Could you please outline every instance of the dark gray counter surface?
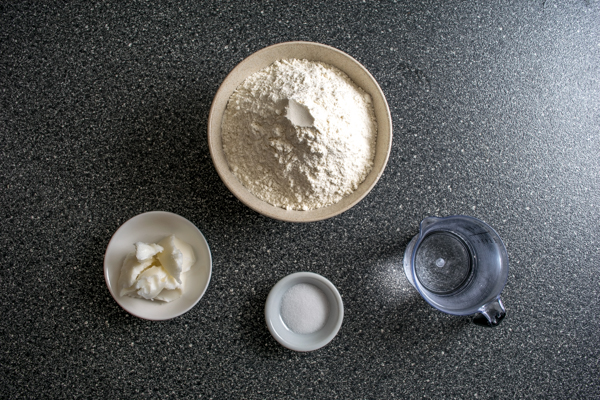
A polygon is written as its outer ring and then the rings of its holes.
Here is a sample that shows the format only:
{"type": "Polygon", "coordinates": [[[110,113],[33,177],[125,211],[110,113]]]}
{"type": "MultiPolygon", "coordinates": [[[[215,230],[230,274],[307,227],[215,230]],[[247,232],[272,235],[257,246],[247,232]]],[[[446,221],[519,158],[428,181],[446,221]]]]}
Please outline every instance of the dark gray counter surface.
{"type": "Polygon", "coordinates": [[[124,398],[457,398],[600,398],[600,128],[600,3],[596,1],[539,1],[492,4],[488,2],[245,2],[201,1],[173,2],[3,2],[0,9],[0,398],[83,397],[124,398]],[[288,40],[306,40],[329,44],[354,56],[376,77],[386,96],[393,116],[394,140],[388,167],[374,190],[353,209],[330,220],[307,224],[291,224],[268,219],[247,208],[229,193],[212,166],[206,139],[207,118],[212,98],[227,73],[245,57],[268,45],[288,40]],[[103,278],[103,255],[113,232],[130,217],[151,210],[172,211],[192,221],[206,236],[213,254],[213,277],[205,296],[188,314],[162,323],[130,317],[110,296],[103,278]],[[404,277],[401,266],[403,251],[424,216],[462,214],[478,217],[494,227],[507,244],[511,269],[503,297],[508,315],[496,329],[477,327],[468,318],[443,315],[425,303],[404,277]],[[270,288],[283,276],[300,270],[323,274],[338,287],[346,307],[343,327],[330,345],[309,354],[285,350],[268,334],[262,308],[270,288]]]}

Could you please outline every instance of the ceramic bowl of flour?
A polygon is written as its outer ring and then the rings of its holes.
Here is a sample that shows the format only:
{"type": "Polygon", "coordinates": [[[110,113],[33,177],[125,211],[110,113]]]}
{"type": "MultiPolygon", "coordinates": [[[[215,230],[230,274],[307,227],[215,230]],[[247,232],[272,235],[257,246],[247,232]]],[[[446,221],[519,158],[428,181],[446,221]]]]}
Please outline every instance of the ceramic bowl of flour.
{"type": "MultiPolygon", "coordinates": [[[[383,172],[390,153],[392,138],[392,127],[390,111],[384,95],[373,76],[357,61],[346,53],[326,45],[310,42],[286,42],[267,47],[246,58],[232,70],[222,83],[213,100],[208,121],[208,143],[213,162],[220,177],[230,191],[244,204],[263,215],[279,220],[293,222],[309,222],[327,219],[348,210],[362,200],[376,184],[383,172]],[[353,182],[349,191],[323,185],[317,188],[324,197],[341,193],[341,198],[330,204],[317,202],[315,208],[299,208],[297,204],[292,207],[285,203],[276,205],[268,197],[271,190],[271,182],[260,192],[250,186],[255,183],[268,178],[268,173],[263,174],[264,168],[286,162],[285,158],[298,159],[295,148],[289,151],[290,143],[281,143],[279,128],[274,125],[273,134],[263,133],[269,126],[269,120],[237,121],[239,129],[248,129],[248,137],[253,137],[250,131],[257,132],[261,130],[269,150],[275,149],[272,154],[253,153],[241,154],[242,161],[256,162],[257,167],[251,170],[249,176],[241,176],[237,165],[230,166],[232,147],[239,153],[257,146],[248,139],[231,140],[228,134],[231,109],[228,105],[241,92],[247,78],[268,67],[283,62],[282,60],[298,60],[317,63],[337,69],[358,88],[370,104],[372,119],[377,136],[369,144],[372,156],[372,166],[360,176],[360,181],[353,182]]],[[[282,114],[295,126],[303,127],[329,120],[318,107],[309,108],[305,99],[292,98],[281,100],[282,114]]],[[[304,177],[290,178],[291,186],[301,188],[303,183],[315,181],[321,182],[329,176],[335,175],[332,180],[340,180],[355,173],[345,165],[339,168],[329,162],[328,170],[314,172],[309,170],[304,177]]],[[[311,157],[319,157],[324,149],[332,149],[327,142],[315,144],[311,157]]],[[[299,148],[312,140],[310,131],[306,139],[302,136],[296,139],[299,148]]],[[[356,158],[352,152],[361,148],[361,142],[353,139],[350,161],[356,158]]],[[[245,104],[243,99],[235,104],[238,109],[245,104]]],[[[350,112],[346,117],[354,118],[357,112],[350,112]]],[[[345,144],[334,151],[349,147],[345,144]]],[[[320,76],[316,69],[317,73],[307,76],[320,76]]],[[[349,126],[357,125],[353,121],[349,126]]]]}
{"type": "Polygon", "coordinates": [[[274,338],[283,346],[295,351],[305,352],[316,350],[328,344],[337,334],[342,324],[344,311],[342,299],[336,287],[328,280],[321,275],[309,272],[297,272],[283,278],[273,287],[268,296],[265,306],[265,316],[267,327],[274,338]]]}

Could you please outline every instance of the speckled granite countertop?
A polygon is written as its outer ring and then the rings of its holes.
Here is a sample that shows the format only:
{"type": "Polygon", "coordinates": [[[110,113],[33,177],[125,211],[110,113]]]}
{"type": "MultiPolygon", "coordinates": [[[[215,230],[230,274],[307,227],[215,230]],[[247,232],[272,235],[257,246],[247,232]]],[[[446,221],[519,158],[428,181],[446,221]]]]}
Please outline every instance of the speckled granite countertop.
{"type": "Polygon", "coordinates": [[[64,5],[47,2],[15,2],[0,5],[0,340],[0,398],[84,397],[122,398],[499,398],[600,398],[600,209],[600,4],[597,0],[577,2],[534,1],[523,4],[490,5],[486,2],[418,2],[411,5],[349,1],[308,4],[304,2],[101,2],[64,5]],[[268,45],[288,40],[308,40],[332,45],[352,55],[366,66],[380,83],[393,113],[394,139],[389,165],[375,189],[352,210],[329,220],[307,224],[284,223],[260,216],[237,201],[222,184],[211,163],[206,140],[207,117],[212,98],[227,73],[246,56],[268,45]],[[203,299],[186,315],[164,322],[150,322],[127,315],[110,296],[103,279],[103,255],[111,235],[127,219],[149,210],[171,211],[190,219],[207,237],[214,260],[212,281],[203,299]],[[510,259],[510,278],[502,296],[509,316],[496,329],[477,327],[467,318],[444,315],[428,306],[406,280],[401,269],[402,253],[425,215],[470,214],[491,224],[505,241],[510,259]],[[345,301],[345,319],[338,336],[326,347],[310,353],[296,353],[283,348],[268,334],[262,311],[268,291],[282,276],[301,270],[321,273],[337,286],[345,301]]]}

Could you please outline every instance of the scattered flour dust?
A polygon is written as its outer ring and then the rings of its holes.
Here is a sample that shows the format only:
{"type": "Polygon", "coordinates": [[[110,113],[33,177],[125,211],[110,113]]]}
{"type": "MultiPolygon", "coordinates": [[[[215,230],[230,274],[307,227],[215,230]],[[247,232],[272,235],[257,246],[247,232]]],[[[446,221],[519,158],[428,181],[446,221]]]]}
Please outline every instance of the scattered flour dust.
{"type": "Polygon", "coordinates": [[[248,190],[261,199],[273,205],[290,210],[311,210],[334,204],[357,189],[372,169],[377,135],[377,128],[371,96],[353,83],[348,76],[333,66],[319,62],[284,58],[247,78],[230,97],[222,122],[222,138],[224,152],[232,172],[248,190]]]}

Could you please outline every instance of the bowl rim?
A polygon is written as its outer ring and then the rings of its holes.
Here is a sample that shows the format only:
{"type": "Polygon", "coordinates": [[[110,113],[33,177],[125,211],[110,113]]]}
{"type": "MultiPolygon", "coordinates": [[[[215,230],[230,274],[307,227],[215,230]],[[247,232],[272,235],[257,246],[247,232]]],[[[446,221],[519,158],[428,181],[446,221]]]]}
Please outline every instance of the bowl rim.
{"type": "MultiPolygon", "coordinates": [[[[214,168],[225,185],[238,200],[255,211],[270,218],[287,222],[313,222],[331,218],[348,210],[357,204],[373,189],[385,170],[391,151],[393,129],[390,109],[385,96],[378,83],[369,71],[359,62],[348,54],[334,47],[320,43],[305,41],[287,41],[265,47],[253,53],[244,59],[233,68],[221,83],[213,99],[208,116],[207,131],[208,145],[214,168]],[[311,59],[329,64],[339,69],[350,77],[357,85],[370,94],[375,103],[379,103],[379,107],[375,109],[377,121],[378,133],[374,165],[379,165],[378,169],[373,168],[356,191],[343,198],[338,202],[328,206],[308,211],[288,210],[274,206],[260,199],[242,185],[229,168],[222,148],[221,133],[222,116],[230,96],[233,92],[249,74],[242,73],[248,67],[255,67],[253,73],[269,65],[278,59],[291,57],[271,58],[281,49],[292,46],[303,47],[303,52],[307,53],[330,52],[332,58],[345,61],[352,65],[353,72],[349,74],[347,69],[331,64],[330,60],[311,59]],[[357,83],[355,77],[361,74],[371,89],[366,89],[357,83]],[[264,65],[259,61],[266,56],[270,56],[268,64],[257,68],[257,64],[264,65]],[[231,83],[235,83],[234,89],[225,93],[231,83]],[[381,142],[381,131],[388,133],[381,142]]],[[[296,58],[308,58],[301,55],[296,58]]]]}
{"type": "MultiPolygon", "coordinates": [[[[303,352],[314,351],[330,343],[340,330],[344,317],[344,309],[342,297],[336,287],[326,278],[316,273],[310,272],[297,272],[286,276],[277,282],[270,291],[265,304],[264,314],[266,323],[269,331],[275,340],[285,347],[294,351],[303,352]],[[334,298],[337,306],[338,317],[331,329],[325,336],[308,343],[302,344],[287,340],[279,333],[277,326],[283,326],[283,323],[279,324],[273,321],[272,315],[278,315],[281,320],[280,312],[276,311],[275,307],[280,307],[282,297],[288,289],[296,284],[303,283],[312,283],[317,282],[328,289],[334,298]]],[[[290,330],[290,336],[299,336],[306,337],[305,335],[294,333],[290,330]]]]}

